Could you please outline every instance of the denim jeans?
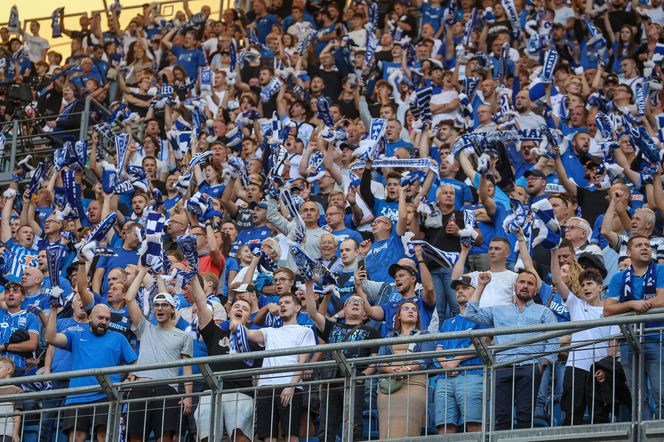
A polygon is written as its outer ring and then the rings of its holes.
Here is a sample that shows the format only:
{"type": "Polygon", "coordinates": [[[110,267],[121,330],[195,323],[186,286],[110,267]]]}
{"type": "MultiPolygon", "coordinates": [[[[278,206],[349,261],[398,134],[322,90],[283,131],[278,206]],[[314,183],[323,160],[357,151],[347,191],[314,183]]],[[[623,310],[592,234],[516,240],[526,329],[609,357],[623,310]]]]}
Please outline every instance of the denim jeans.
{"type": "MultiPolygon", "coordinates": [[[[663,354],[664,344],[655,340],[648,341],[642,339],[641,346],[644,353],[644,366],[641,370],[643,380],[642,385],[645,390],[648,381],[650,394],[642,394],[642,418],[647,420],[653,418],[649,404],[649,399],[653,399],[655,406],[655,418],[660,420],[661,416],[663,399],[661,395],[662,371],[661,363],[663,359],[663,354]]],[[[638,378],[635,373],[632,359],[633,353],[631,345],[627,342],[621,342],[620,347],[620,358],[630,392],[634,388],[638,378]]]]}
{"type": "Polygon", "coordinates": [[[455,316],[459,313],[460,309],[456,299],[455,291],[450,287],[452,269],[440,267],[431,271],[436,297],[436,309],[440,320],[440,324],[442,324],[444,320],[450,317],[455,316]]]}
{"type": "Polygon", "coordinates": [[[547,421],[550,418],[552,410],[551,394],[552,376],[555,369],[554,391],[553,394],[553,406],[559,405],[562,396],[565,365],[557,361],[553,365],[549,364],[545,365],[542,374],[536,400],[535,417],[546,417],[547,421]]]}

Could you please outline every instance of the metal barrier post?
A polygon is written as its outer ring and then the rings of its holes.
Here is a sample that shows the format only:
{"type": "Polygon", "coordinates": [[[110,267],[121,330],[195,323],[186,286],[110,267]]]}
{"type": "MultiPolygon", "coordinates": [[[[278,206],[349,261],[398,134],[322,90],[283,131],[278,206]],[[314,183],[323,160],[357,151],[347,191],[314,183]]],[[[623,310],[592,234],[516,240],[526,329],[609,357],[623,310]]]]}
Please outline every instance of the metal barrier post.
{"type": "Polygon", "coordinates": [[[87,139],[87,134],[89,118],[90,108],[90,99],[89,95],[85,100],[84,109],[83,113],[81,115],[79,138],[82,141],[87,139]]]}
{"type": "Polygon", "coordinates": [[[335,351],[332,355],[339,365],[339,370],[344,377],[343,416],[343,421],[341,439],[344,442],[353,440],[354,403],[354,388],[355,380],[354,367],[350,366],[342,351],[335,351]]]}
{"type": "Polygon", "coordinates": [[[19,133],[19,124],[18,120],[14,120],[13,124],[12,135],[12,139],[10,155],[9,169],[8,171],[11,175],[15,168],[16,161],[16,157],[17,145],[19,133]]]}
{"type": "MultiPolygon", "coordinates": [[[[102,389],[107,395],[110,401],[109,406],[109,410],[107,422],[107,429],[106,434],[107,440],[118,440],[119,424],[119,417],[121,409],[120,399],[121,399],[118,389],[114,387],[109,375],[97,375],[96,378],[102,389]]],[[[96,409],[95,407],[92,412],[95,413],[96,409]]]]}
{"type": "MultiPolygon", "coordinates": [[[[221,400],[222,380],[217,379],[212,370],[209,364],[200,364],[199,368],[204,379],[207,385],[211,390],[210,403],[210,426],[209,430],[210,440],[214,442],[220,442],[224,431],[223,412],[221,400]]],[[[199,401],[199,408],[200,406],[200,399],[199,401]]]]}

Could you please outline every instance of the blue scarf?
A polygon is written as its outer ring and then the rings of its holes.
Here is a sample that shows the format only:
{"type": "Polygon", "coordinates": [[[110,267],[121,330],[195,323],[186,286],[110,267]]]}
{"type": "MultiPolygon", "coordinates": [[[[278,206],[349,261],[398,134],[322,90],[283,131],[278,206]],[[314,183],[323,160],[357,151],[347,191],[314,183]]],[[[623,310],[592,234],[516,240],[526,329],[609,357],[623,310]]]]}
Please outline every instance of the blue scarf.
{"type": "MultiPolygon", "coordinates": [[[[652,260],[646,272],[642,292],[642,299],[647,300],[656,297],[656,265],[652,260]]],[[[633,283],[635,276],[633,266],[630,266],[628,270],[624,271],[622,280],[623,292],[620,298],[620,302],[627,302],[635,299],[633,294],[634,290],[633,283]]]]}

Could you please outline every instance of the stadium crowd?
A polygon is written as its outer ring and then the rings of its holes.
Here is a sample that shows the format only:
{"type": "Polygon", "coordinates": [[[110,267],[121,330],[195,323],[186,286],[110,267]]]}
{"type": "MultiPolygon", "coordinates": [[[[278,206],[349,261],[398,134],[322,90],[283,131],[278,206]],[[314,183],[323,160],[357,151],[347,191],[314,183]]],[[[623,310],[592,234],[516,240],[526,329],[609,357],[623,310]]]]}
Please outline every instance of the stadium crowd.
{"type": "MultiPolygon", "coordinates": [[[[158,3],[145,4],[137,13],[114,2],[104,14],[81,15],[77,27],[65,22],[64,6],[53,11],[50,33],[72,44],[68,58],[51,49],[38,21],[20,21],[17,7],[0,33],[0,116],[4,122],[32,117],[31,134],[48,140],[50,151],[21,159],[1,200],[0,378],[172,360],[429,333],[585,320],[664,306],[662,150],[664,119],[662,75],[664,11],[661,0],[481,0],[241,1],[215,18],[207,5],[194,12],[184,0],[183,9],[165,18],[158,3]],[[81,113],[91,98],[88,135],[79,140],[81,113]]],[[[495,429],[528,428],[538,419],[562,425],[609,421],[632,406],[629,391],[637,378],[630,342],[612,342],[619,328],[604,326],[499,352],[496,363],[509,363],[495,372],[495,429]],[[557,353],[560,345],[586,342],[572,351],[557,353]]],[[[377,409],[380,437],[418,436],[427,425],[442,433],[481,430],[483,402],[482,359],[478,353],[358,367],[358,374],[394,374],[378,383],[356,383],[355,394],[377,409]],[[450,369],[433,377],[419,372],[433,368],[450,369]]],[[[336,370],[304,370],[225,381],[224,388],[265,387],[255,393],[223,394],[224,431],[237,440],[303,438],[313,416],[320,440],[335,441],[343,414],[343,389],[302,389],[302,379],[342,377],[336,370]]],[[[92,433],[104,441],[108,408],[100,405],[93,414],[38,412],[63,405],[105,403],[104,393],[82,393],[40,402],[0,403],[2,412],[33,409],[37,417],[5,418],[0,423],[1,440],[82,441],[92,433]]],[[[178,392],[167,386],[130,388],[129,398],[145,400],[125,409],[126,439],[171,441],[183,426],[194,441],[209,438],[210,398],[149,400],[178,392]]],[[[661,337],[655,330],[641,336],[650,395],[642,396],[645,417],[661,413],[661,337]]],[[[400,344],[344,351],[348,357],[476,348],[469,338],[420,344],[400,344]]],[[[316,353],[212,364],[214,372],[301,364],[333,355],[316,353]]],[[[127,379],[112,375],[113,382],[167,379],[198,372],[197,367],[134,371],[127,379]]],[[[94,376],[42,385],[22,384],[24,390],[98,385],[94,376]]],[[[364,401],[355,400],[354,438],[361,439],[364,401]]],[[[492,342],[501,346],[535,334],[496,335],[492,342]]],[[[204,382],[185,383],[181,394],[208,389],[204,382]]],[[[0,151],[12,139],[6,129],[0,136],[0,151]]],[[[15,393],[17,387],[2,387],[0,394],[15,393]]]]}

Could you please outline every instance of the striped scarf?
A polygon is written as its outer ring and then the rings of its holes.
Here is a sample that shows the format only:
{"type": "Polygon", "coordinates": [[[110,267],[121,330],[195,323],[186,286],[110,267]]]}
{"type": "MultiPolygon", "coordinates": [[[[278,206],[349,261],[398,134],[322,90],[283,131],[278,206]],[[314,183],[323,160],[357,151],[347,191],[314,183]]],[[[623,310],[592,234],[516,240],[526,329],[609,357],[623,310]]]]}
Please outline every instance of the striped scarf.
{"type": "MultiPolygon", "coordinates": [[[[248,338],[246,329],[244,325],[238,324],[236,328],[234,333],[231,333],[229,342],[229,346],[232,353],[247,353],[251,352],[250,344],[248,338]]],[[[247,367],[251,367],[255,364],[253,359],[246,359],[242,361],[247,367]]],[[[271,315],[268,311],[268,316],[272,316],[271,315]]]]}

